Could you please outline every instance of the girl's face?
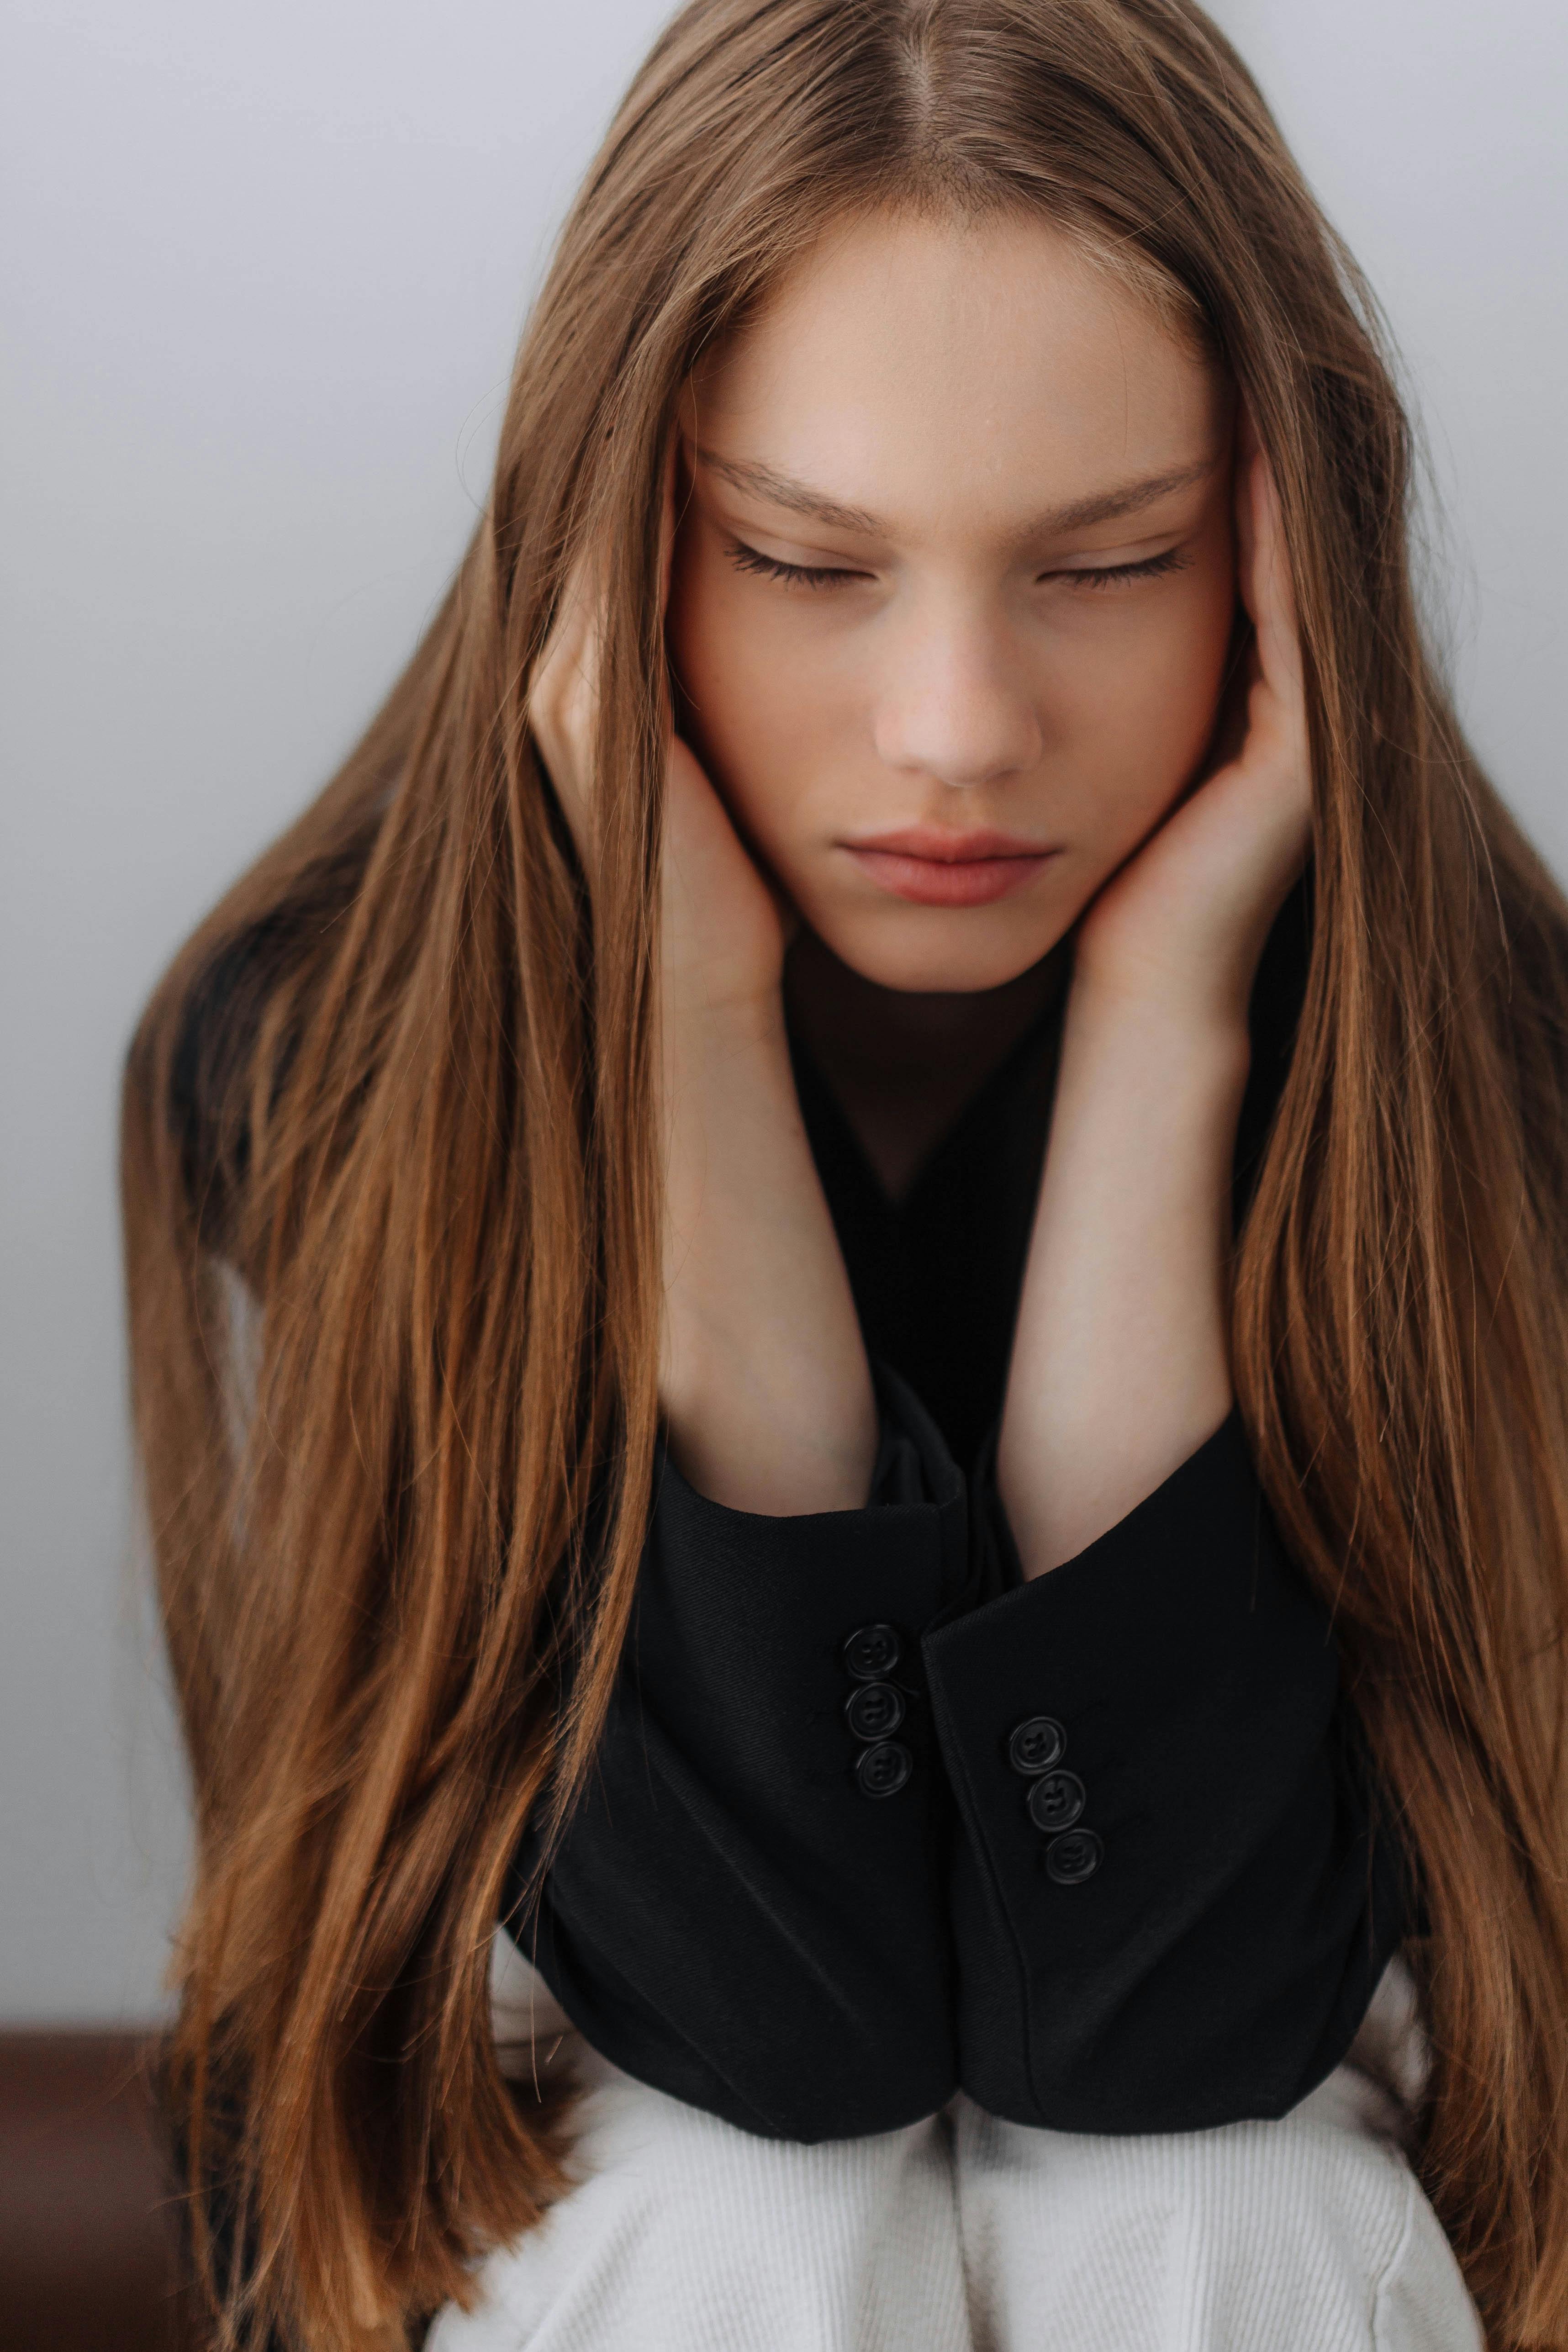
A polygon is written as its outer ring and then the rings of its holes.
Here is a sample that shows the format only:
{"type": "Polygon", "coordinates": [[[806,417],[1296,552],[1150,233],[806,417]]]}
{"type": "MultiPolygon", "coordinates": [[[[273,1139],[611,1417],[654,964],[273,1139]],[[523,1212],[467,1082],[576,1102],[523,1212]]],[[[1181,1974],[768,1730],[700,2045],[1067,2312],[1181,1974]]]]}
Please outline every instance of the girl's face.
{"type": "Polygon", "coordinates": [[[1194,778],[1212,734],[1235,609],[1229,394],[1221,379],[1144,300],[1092,268],[1048,226],[1023,219],[963,227],[883,215],[839,229],[794,270],[757,321],[697,371],[683,399],[668,638],[682,730],[754,851],[834,954],[870,981],[904,991],[973,991],[1005,983],[1041,958],[1194,778]]]}

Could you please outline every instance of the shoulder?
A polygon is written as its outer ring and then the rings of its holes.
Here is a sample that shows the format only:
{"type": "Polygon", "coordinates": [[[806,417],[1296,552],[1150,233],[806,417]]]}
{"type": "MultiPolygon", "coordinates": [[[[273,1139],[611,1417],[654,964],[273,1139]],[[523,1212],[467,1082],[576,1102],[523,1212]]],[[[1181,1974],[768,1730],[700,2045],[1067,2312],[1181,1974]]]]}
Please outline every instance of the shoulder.
{"type": "Polygon", "coordinates": [[[273,910],[224,939],[198,963],[174,1010],[165,1110],[179,1152],[187,1197],[205,1239],[214,1243],[231,1223],[236,1185],[242,1183],[250,1162],[249,1087],[266,1012],[289,966],[289,927],[281,910],[273,910]]]}
{"type": "Polygon", "coordinates": [[[333,919],[340,908],[323,906],[317,893],[284,897],[225,930],[194,958],[171,1007],[161,1109],[176,1149],[187,1200],[205,1244],[225,1254],[234,1245],[238,1213],[252,1174],[256,1124],[275,1106],[286,1083],[339,932],[333,919]]]}
{"type": "Polygon", "coordinates": [[[163,1013],[165,1040],[158,1105],[179,1151],[187,1196],[207,1239],[226,1229],[252,1165],[254,1121],[277,1099],[297,1053],[309,1008],[344,937],[342,918],[361,885],[382,811],[377,801],[300,845],[287,839],[244,878],[176,964],[163,1013]]]}

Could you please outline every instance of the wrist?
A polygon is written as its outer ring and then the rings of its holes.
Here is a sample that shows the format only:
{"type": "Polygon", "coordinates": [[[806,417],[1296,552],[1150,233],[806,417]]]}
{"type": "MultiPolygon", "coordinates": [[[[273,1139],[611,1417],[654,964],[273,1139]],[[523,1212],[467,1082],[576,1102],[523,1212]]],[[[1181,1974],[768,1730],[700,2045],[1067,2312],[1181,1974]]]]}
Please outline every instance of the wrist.
{"type": "Polygon", "coordinates": [[[865,1500],[879,1433],[874,1398],[854,1307],[799,1108],[780,994],[777,992],[665,1004],[662,1041],[664,1152],[664,1283],[660,1391],[672,1454],[697,1491],[727,1507],[775,1516],[861,1508],[865,1500]]]}
{"type": "Polygon", "coordinates": [[[1133,986],[1100,972],[1075,969],[1063,1026],[1062,1060],[1145,1066],[1168,1081],[1185,1082],[1225,1097],[1244,1087],[1252,1055],[1245,1005],[1230,996],[1133,986]]]}
{"type": "Polygon", "coordinates": [[[1152,1490],[1223,1420],[1230,1402],[1228,1339],[1232,1171],[1237,1126],[1250,1056],[1245,1023],[1166,995],[1101,988],[1081,974],[1068,1003],[1048,1153],[1013,1343],[998,1459],[999,1489],[1028,1577],[1068,1560],[1152,1490]]]}
{"type": "Polygon", "coordinates": [[[743,940],[716,950],[692,940],[689,924],[666,923],[661,949],[660,996],[666,1018],[700,1034],[711,1032],[716,1038],[756,1034],[781,1016],[783,950],[765,936],[759,940],[748,931],[743,940]]]}
{"type": "Polygon", "coordinates": [[[667,975],[661,1000],[661,1040],[665,1069],[689,1075],[706,1069],[735,1073],[737,1066],[789,1067],[788,1034],[780,984],[747,986],[725,994],[672,984],[667,975]]]}
{"type": "Polygon", "coordinates": [[[1081,926],[1073,945],[1073,991],[1141,1018],[1165,1018],[1200,1032],[1245,1034],[1256,971],[1276,908],[1271,902],[1266,909],[1252,908],[1246,922],[1228,920],[1218,910],[1200,925],[1107,923],[1095,908],[1081,926]]]}

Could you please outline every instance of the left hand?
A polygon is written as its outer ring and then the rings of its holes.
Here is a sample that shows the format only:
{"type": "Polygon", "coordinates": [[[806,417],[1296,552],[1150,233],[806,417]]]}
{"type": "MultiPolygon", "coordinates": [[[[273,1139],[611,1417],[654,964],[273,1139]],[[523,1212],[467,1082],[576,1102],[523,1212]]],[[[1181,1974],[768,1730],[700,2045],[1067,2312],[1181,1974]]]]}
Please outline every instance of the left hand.
{"type": "Polygon", "coordinates": [[[1279,498],[1270,465],[1242,413],[1237,502],[1239,593],[1254,625],[1243,741],[1238,753],[1199,782],[1104,887],[1082,920],[1075,950],[1074,986],[1116,1003],[1129,999],[1243,1025],[1258,958],[1275,916],[1305,862],[1312,833],[1311,772],[1299,635],[1279,498]]]}

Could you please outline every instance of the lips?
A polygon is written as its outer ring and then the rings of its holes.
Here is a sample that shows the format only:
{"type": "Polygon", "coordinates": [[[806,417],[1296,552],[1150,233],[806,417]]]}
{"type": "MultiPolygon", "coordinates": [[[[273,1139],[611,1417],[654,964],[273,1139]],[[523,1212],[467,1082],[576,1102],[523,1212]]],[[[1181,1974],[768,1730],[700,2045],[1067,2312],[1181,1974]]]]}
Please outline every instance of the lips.
{"type": "Polygon", "coordinates": [[[985,828],[961,833],[922,824],[841,844],[870,880],[883,890],[915,903],[947,907],[970,907],[991,903],[1025,887],[1054,854],[1054,850],[985,828]]]}

